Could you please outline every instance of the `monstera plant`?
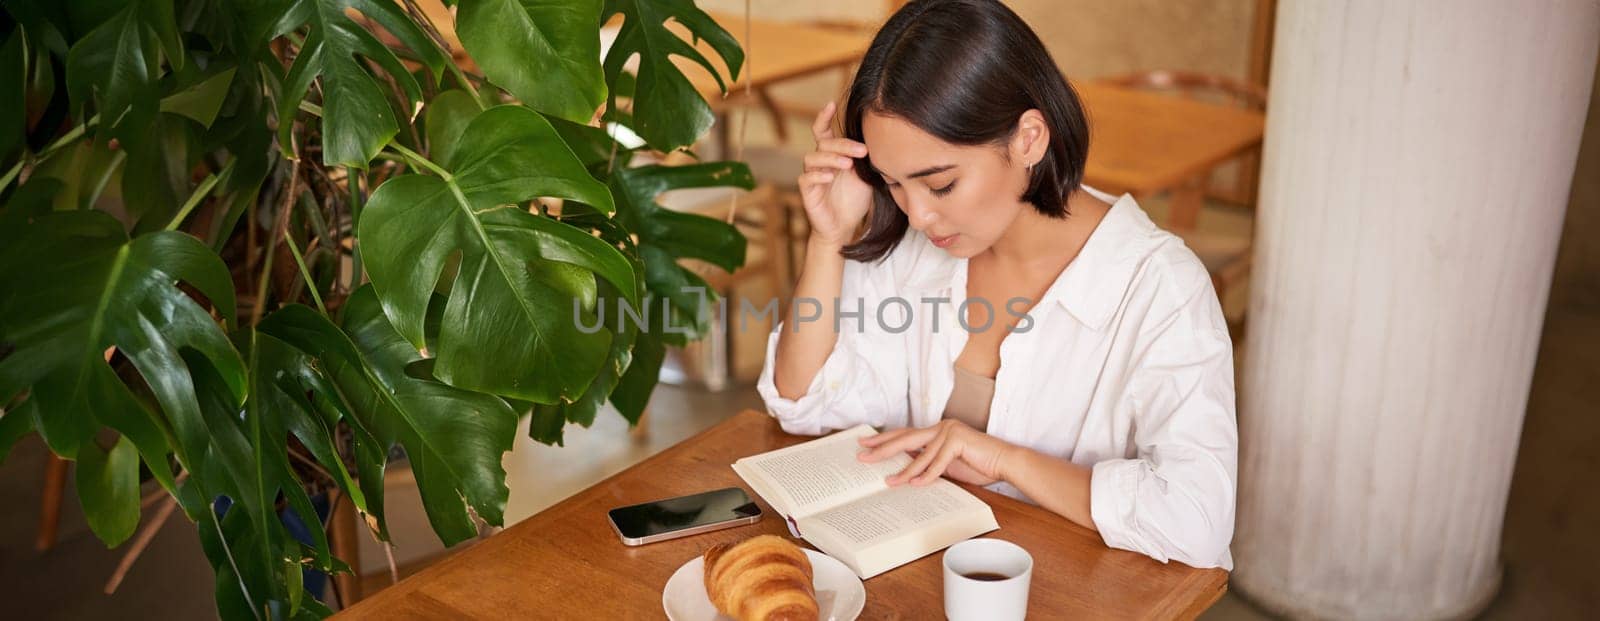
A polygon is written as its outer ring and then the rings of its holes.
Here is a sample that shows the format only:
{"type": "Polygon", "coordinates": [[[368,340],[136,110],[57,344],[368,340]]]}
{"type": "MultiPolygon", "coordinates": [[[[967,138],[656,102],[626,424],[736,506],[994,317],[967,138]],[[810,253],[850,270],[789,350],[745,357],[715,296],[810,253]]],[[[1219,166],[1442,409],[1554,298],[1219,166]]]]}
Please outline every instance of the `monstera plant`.
{"type": "Polygon", "coordinates": [[[332,493],[347,498],[376,537],[385,541],[384,468],[401,455],[414,472],[431,526],[447,545],[476,535],[477,520],[501,524],[508,492],[501,463],[523,415],[535,440],[558,445],[566,423],[591,424],[607,402],[635,423],[655,384],[665,349],[705,333],[698,278],[677,263],[689,257],[734,270],[744,261],[744,238],[728,224],[660,208],[656,195],[680,187],[752,186],[749,169],[735,162],[635,166],[634,155],[687,150],[713,122],[710,108],[669,56],[688,58],[718,79],[737,74],[744,58],[735,40],[689,0],[458,0],[454,27],[465,50],[454,50],[413,0],[0,0],[0,432],[0,460],[21,436],[37,431],[52,453],[74,462],[76,491],[92,531],[111,547],[129,538],[140,522],[141,484],[159,485],[194,523],[215,573],[217,610],[228,618],[317,617],[330,611],[303,587],[303,570],[352,571],[332,553],[321,528],[297,540],[280,519],[287,513],[315,520],[314,497],[332,493]],[[602,59],[600,30],[609,23],[617,35],[602,59]],[[703,41],[721,65],[696,49],[703,41]]]}

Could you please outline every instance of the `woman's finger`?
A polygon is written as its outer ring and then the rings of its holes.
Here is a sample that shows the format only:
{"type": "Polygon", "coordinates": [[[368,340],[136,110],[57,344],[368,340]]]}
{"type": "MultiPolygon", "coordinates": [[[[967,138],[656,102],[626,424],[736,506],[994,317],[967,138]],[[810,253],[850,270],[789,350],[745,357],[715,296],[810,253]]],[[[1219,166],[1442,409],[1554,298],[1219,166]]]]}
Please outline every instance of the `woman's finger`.
{"type": "Polygon", "coordinates": [[[875,434],[858,438],[859,443],[864,446],[871,447],[875,446],[911,431],[909,427],[889,430],[875,434]]]}
{"type": "Polygon", "coordinates": [[[804,167],[806,171],[823,170],[840,170],[850,168],[854,161],[847,157],[833,153],[822,151],[815,151],[807,154],[804,158],[804,167]]]}
{"type": "Polygon", "coordinates": [[[836,106],[833,101],[829,101],[818,114],[812,126],[812,133],[814,138],[819,145],[826,139],[833,137],[833,132],[831,124],[832,117],[836,106]]]}
{"type": "Polygon", "coordinates": [[[863,157],[867,155],[867,148],[865,144],[857,141],[851,140],[847,138],[831,138],[819,142],[817,146],[817,151],[830,152],[856,157],[863,157]]]}
{"type": "Polygon", "coordinates": [[[819,185],[833,182],[836,173],[832,171],[820,171],[812,171],[803,173],[797,178],[797,182],[800,187],[808,187],[812,185],[819,185]]]}
{"type": "Polygon", "coordinates": [[[928,466],[932,464],[940,452],[941,447],[947,442],[948,434],[941,431],[923,450],[918,456],[901,471],[887,478],[886,482],[891,485],[896,485],[911,480],[923,472],[928,466]]]}
{"type": "Polygon", "coordinates": [[[865,461],[872,462],[890,456],[899,454],[915,448],[922,447],[931,441],[938,432],[938,427],[929,427],[910,431],[892,439],[885,441],[865,455],[865,461]]]}
{"type": "Polygon", "coordinates": [[[941,449],[932,463],[921,476],[910,481],[914,485],[925,485],[933,482],[943,475],[960,453],[959,446],[956,441],[946,441],[941,445],[941,449]]]}

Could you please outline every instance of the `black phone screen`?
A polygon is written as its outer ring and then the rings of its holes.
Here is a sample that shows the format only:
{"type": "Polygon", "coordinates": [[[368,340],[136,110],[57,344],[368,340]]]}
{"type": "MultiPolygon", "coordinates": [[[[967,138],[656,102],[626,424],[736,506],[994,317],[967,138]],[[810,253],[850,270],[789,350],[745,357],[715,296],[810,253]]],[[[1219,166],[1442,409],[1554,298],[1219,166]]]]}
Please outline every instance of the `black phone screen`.
{"type": "Polygon", "coordinates": [[[761,511],[756,503],[752,502],[742,488],[732,487],[697,494],[649,502],[610,510],[610,518],[623,535],[630,538],[641,538],[653,535],[759,515],[761,511]]]}

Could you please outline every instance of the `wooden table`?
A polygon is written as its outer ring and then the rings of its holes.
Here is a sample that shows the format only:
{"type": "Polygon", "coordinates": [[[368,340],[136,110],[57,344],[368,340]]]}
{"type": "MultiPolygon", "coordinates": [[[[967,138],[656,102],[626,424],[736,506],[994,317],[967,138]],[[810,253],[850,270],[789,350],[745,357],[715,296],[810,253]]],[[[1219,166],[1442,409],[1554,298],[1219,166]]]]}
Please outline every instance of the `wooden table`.
{"type": "MultiPolygon", "coordinates": [[[[366,599],[341,614],[351,619],[468,618],[636,619],[662,618],[661,591],[673,571],[714,544],[766,533],[786,535],[786,528],[764,501],[765,517],[756,524],[637,547],[623,546],[607,522],[607,511],[614,507],[734,485],[757,497],[730,468],[737,458],[794,444],[810,438],[786,435],[764,412],[745,411],[366,599]]],[[[991,505],[1001,528],[985,536],[1014,541],[1031,552],[1035,559],[1030,598],[1030,616],[1037,619],[1102,618],[1192,618],[1215,602],[1226,589],[1227,574],[1219,569],[1199,570],[1175,563],[1164,565],[1139,554],[1107,548],[1097,535],[1045,510],[980,488],[962,485],[991,505]]],[[[942,553],[935,553],[865,581],[868,599],[861,619],[942,619],[942,553]]]]}
{"type": "Polygon", "coordinates": [[[1259,112],[1092,82],[1073,83],[1089,115],[1091,135],[1085,182],[1098,189],[1115,194],[1126,192],[1142,197],[1165,191],[1172,192],[1171,214],[1166,227],[1180,232],[1193,230],[1203,201],[1205,175],[1215,166],[1262,142],[1265,116],[1259,112]]]}
{"type": "MultiPolygon", "coordinates": [[[[670,57],[719,117],[714,127],[719,153],[730,153],[731,139],[727,110],[734,106],[755,104],[765,108],[777,121],[772,127],[780,144],[788,140],[787,126],[780,120],[791,115],[814,116],[816,111],[788,105],[775,99],[767,87],[781,82],[837,69],[845,69],[859,61],[871,43],[871,37],[842,30],[816,27],[798,23],[769,21],[756,18],[749,19],[747,37],[745,17],[741,14],[707,12],[719,25],[737,39],[745,54],[744,66],[736,80],[728,83],[728,93],[723,95],[715,78],[697,63],[681,56],[670,57]]],[[[695,47],[726,77],[726,66],[705,41],[699,41],[695,47]]],[[[842,99],[851,76],[844,72],[835,98],[842,99]]],[[[690,40],[687,29],[672,21],[668,26],[686,40],[690,40]]]]}
{"type": "MultiPolygon", "coordinates": [[[[747,39],[743,14],[708,12],[717,23],[736,38],[745,53],[745,68],[735,82],[729,83],[729,99],[741,96],[747,83],[754,89],[779,82],[852,65],[863,56],[871,41],[871,37],[835,29],[812,27],[804,24],[751,19],[747,39]]],[[[681,56],[673,56],[672,60],[713,108],[719,108],[724,99],[714,78],[697,63],[681,56]]],[[[726,67],[708,44],[701,40],[695,47],[727,76],[726,67]]],[[[687,31],[674,21],[668,25],[688,41],[687,31]]]]}

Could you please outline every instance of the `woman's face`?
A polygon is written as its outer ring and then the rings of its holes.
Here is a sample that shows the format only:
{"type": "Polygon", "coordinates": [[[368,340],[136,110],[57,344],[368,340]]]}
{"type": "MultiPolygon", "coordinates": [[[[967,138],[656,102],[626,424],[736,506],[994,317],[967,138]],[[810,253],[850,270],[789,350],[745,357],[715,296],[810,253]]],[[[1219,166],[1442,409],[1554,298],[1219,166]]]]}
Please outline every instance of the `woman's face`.
{"type": "MultiPolygon", "coordinates": [[[[910,226],[926,235],[936,245],[956,257],[972,257],[986,250],[996,242],[1029,205],[1019,199],[1027,187],[1026,163],[1035,160],[1026,144],[1018,145],[1018,140],[1005,147],[988,145],[970,146],[949,144],[897,117],[868,112],[862,118],[863,140],[867,146],[869,163],[881,175],[898,208],[908,216],[910,226]],[[1014,155],[1007,161],[1007,148],[1014,155]]],[[[1020,142],[1048,142],[1019,131],[1020,142]]]]}

